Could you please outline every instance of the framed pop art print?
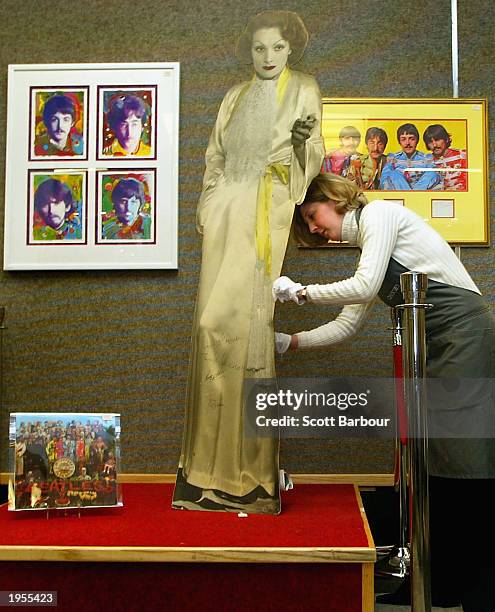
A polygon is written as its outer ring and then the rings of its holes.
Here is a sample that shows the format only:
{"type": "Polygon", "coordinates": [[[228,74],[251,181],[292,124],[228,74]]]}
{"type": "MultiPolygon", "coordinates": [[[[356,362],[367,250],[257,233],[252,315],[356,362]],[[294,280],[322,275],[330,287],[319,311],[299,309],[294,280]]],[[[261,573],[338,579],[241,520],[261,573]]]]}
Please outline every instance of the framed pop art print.
{"type": "Polygon", "coordinates": [[[155,168],[135,170],[98,171],[97,182],[97,205],[98,209],[95,227],[95,243],[102,244],[154,243],[156,239],[156,226],[155,219],[156,213],[155,168]]]}
{"type": "Polygon", "coordinates": [[[97,153],[98,159],[118,159],[123,157],[127,159],[156,159],[156,123],[157,87],[108,87],[98,86],[98,110],[97,153]]]}
{"type": "Polygon", "coordinates": [[[65,158],[77,160],[87,160],[88,108],[88,95],[89,87],[30,87],[29,127],[30,131],[29,161],[65,158]]]}
{"type": "Polygon", "coordinates": [[[322,171],[335,173],[354,181],[370,200],[391,200],[412,209],[428,222],[452,245],[485,246],[489,244],[487,110],[486,100],[478,99],[324,99],[322,129],[326,152],[322,171]]]}
{"type": "Polygon", "coordinates": [[[51,244],[63,245],[76,244],[86,244],[87,210],[87,192],[86,171],[49,172],[45,171],[28,170],[28,194],[29,200],[27,226],[27,244],[41,246],[51,244]]]}
{"type": "Polygon", "coordinates": [[[4,270],[90,269],[176,269],[177,264],[179,65],[175,63],[143,63],[137,64],[9,65],[5,209],[4,270]]]}

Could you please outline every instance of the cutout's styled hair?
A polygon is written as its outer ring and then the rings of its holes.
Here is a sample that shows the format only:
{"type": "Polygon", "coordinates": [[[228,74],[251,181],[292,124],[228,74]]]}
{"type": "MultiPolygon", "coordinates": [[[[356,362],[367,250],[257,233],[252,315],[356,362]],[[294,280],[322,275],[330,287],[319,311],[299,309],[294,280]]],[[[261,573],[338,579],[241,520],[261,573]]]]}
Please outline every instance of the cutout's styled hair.
{"type": "Polygon", "coordinates": [[[289,11],[280,11],[270,10],[258,14],[251,18],[245,30],[238,40],[235,52],[236,57],[242,62],[247,64],[252,62],[252,55],[251,51],[253,40],[253,36],[257,30],[268,28],[279,28],[283,38],[289,42],[291,53],[289,56],[289,62],[291,65],[297,63],[301,58],[308,43],[309,35],[303,21],[296,13],[289,11]]]}
{"type": "Polygon", "coordinates": [[[292,227],[292,234],[297,243],[307,246],[320,246],[328,243],[328,239],[318,234],[311,233],[308,226],[303,217],[301,211],[301,206],[308,203],[319,202],[327,202],[331,200],[336,203],[335,208],[336,212],[343,215],[348,211],[357,209],[362,207],[368,203],[366,196],[359,190],[356,184],[338,175],[330,173],[320,174],[314,178],[307,190],[304,200],[300,206],[296,206],[292,227]]]}

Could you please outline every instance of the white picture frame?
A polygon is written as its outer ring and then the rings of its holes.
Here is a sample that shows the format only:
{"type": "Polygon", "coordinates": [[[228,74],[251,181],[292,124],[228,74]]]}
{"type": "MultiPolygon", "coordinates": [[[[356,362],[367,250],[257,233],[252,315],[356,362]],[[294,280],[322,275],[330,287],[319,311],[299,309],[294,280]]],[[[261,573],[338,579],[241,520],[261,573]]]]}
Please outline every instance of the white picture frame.
{"type": "Polygon", "coordinates": [[[8,74],[8,95],[5,209],[4,270],[159,269],[177,269],[179,84],[180,68],[177,62],[162,63],[9,65],[8,74]],[[115,214],[115,223],[120,223],[124,231],[111,234],[113,239],[102,239],[102,217],[104,204],[108,219],[111,199],[109,193],[102,194],[102,184],[108,191],[120,182],[107,179],[112,172],[115,179],[121,177],[143,183],[137,195],[119,194],[125,200],[138,198],[136,215],[115,214]],[[140,233],[127,231],[131,220],[147,228],[140,233]],[[67,215],[60,224],[65,209],[67,215]],[[134,127],[127,125],[134,119],[134,127]]]}

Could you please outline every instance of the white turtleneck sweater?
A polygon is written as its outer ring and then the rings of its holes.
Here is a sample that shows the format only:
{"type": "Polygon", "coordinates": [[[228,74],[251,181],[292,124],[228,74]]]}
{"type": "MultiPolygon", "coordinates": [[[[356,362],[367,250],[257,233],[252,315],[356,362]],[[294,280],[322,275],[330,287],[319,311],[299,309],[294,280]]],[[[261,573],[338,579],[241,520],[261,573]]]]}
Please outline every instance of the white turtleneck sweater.
{"type": "Polygon", "coordinates": [[[340,342],[354,335],[363,323],[369,306],[377,295],[384,279],[390,258],[394,259],[409,270],[426,273],[429,279],[480,293],[466,270],[445,240],[430,226],[414,212],[394,202],[376,200],[366,205],[362,211],[358,228],[354,211],[347,212],[344,216],[342,230],[342,240],[361,247],[362,252],[355,275],[345,280],[324,285],[307,285],[307,300],[310,304],[346,305],[336,319],[315,329],[298,333],[298,347],[303,348],[320,347],[340,342]]]}

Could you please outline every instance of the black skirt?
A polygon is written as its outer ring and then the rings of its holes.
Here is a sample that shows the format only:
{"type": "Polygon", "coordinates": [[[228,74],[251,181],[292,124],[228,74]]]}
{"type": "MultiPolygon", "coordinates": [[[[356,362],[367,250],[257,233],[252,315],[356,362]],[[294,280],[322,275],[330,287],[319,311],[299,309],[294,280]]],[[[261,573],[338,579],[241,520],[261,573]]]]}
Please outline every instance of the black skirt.
{"type": "Polygon", "coordinates": [[[493,434],[495,426],[495,400],[493,389],[495,378],[495,319],[491,313],[486,305],[483,310],[469,314],[440,328],[430,330],[427,336],[427,379],[438,379],[448,387],[458,385],[458,392],[451,388],[445,395],[428,387],[429,443],[429,471],[431,475],[452,478],[472,478],[476,479],[495,478],[495,438],[493,434]]]}

